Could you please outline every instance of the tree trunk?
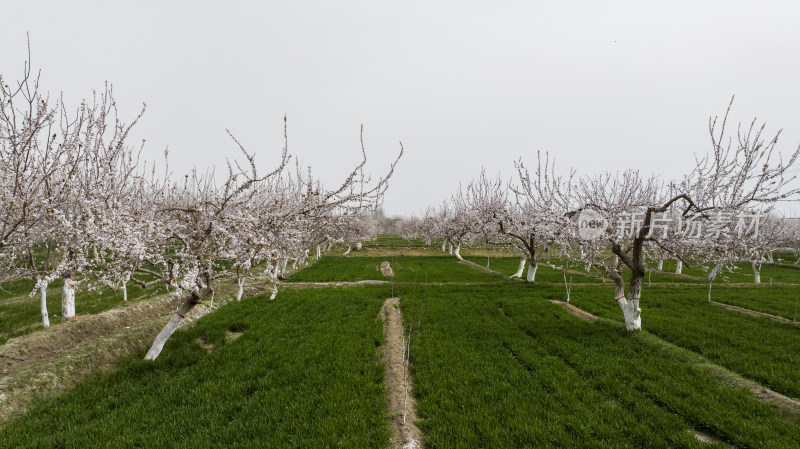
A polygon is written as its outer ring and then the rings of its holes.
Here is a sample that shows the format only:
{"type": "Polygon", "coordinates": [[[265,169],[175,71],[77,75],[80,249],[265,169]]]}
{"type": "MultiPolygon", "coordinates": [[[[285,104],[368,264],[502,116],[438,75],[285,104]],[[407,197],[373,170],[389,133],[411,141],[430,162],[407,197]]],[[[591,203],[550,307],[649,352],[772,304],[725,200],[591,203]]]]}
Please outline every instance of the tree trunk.
{"type": "Polygon", "coordinates": [[[50,326],[48,310],[47,309],[47,285],[45,284],[40,286],[40,310],[42,318],[42,323],[45,328],[50,326]]]}
{"type": "Polygon", "coordinates": [[[351,251],[351,247],[352,246],[348,245],[347,250],[342,254],[345,255],[346,255],[350,253],[351,251]]]}
{"type": "Polygon", "coordinates": [[[458,242],[455,248],[454,253],[457,259],[463,261],[463,259],[461,255],[460,254],[460,242],[458,242]]]}
{"type": "Polygon", "coordinates": [[[445,239],[443,238],[441,246],[441,251],[444,252],[446,251],[446,247],[447,239],[445,239]]]}
{"type": "Polygon", "coordinates": [[[682,268],[683,264],[682,260],[678,259],[677,258],[675,273],[678,274],[682,274],[682,268]]]}
{"type": "Polygon", "coordinates": [[[327,244],[325,251],[325,252],[329,252],[333,245],[333,242],[329,241],[327,244]]]}
{"type": "Polygon", "coordinates": [[[362,242],[357,242],[355,245],[354,249],[357,251],[359,251],[361,250],[363,246],[362,242]]]}
{"type": "Polygon", "coordinates": [[[453,255],[453,246],[451,242],[448,242],[448,249],[449,255],[453,255]]]}
{"type": "Polygon", "coordinates": [[[236,302],[241,301],[243,295],[243,291],[246,279],[246,276],[242,276],[237,279],[238,286],[236,298],[236,302]]]}
{"type": "Polygon", "coordinates": [[[156,337],[145,357],[144,360],[154,360],[158,357],[166,342],[171,336],[181,325],[186,318],[190,311],[194,308],[197,303],[191,300],[182,301],[175,314],[173,314],[169,321],[156,337]]]}
{"type": "Polygon", "coordinates": [[[723,264],[719,263],[715,265],[715,266],[711,271],[707,277],[709,281],[708,296],[708,300],[710,303],[711,299],[711,294],[712,286],[713,282],[718,274],[722,271],[723,264]]]}
{"type": "Polygon", "coordinates": [[[525,264],[527,260],[524,256],[520,258],[519,266],[517,272],[511,276],[509,277],[514,278],[521,278],[523,274],[525,268],[525,264]]]}
{"type": "Polygon", "coordinates": [[[664,261],[663,259],[659,259],[658,261],[657,268],[658,271],[663,271],[663,265],[664,261]]]}
{"type": "Polygon", "coordinates": [[[772,251],[768,251],[767,254],[767,261],[770,263],[774,263],[774,260],[772,251]]]}
{"type": "Polygon", "coordinates": [[[278,260],[276,260],[272,271],[272,278],[275,279],[279,276],[280,272],[280,261],[278,260]]]}
{"type": "Polygon", "coordinates": [[[316,247],[316,256],[317,260],[321,258],[321,248],[319,244],[316,247]]]}
{"type": "Polygon", "coordinates": [[[629,296],[626,300],[623,295],[621,300],[617,300],[622,309],[625,320],[627,331],[633,331],[641,329],[641,310],[639,307],[643,276],[640,274],[632,273],[629,286],[629,296]]]}
{"type": "Polygon", "coordinates": [[[62,322],[66,321],[66,320],[75,316],[75,287],[77,283],[73,280],[71,276],[63,277],[62,292],[62,322]]]}
{"type": "Polygon", "coordinates": [[[288,263],[288,258],[283,258],[281,264],[281,274],[285,274],[286,272],[287,267],[288,263]]]}
{"type": "Polygon", "coordinates": [[[278,291],[278,288],[276,284],[273,284],[273,289],[272,293],[270,297],[270,300],[274,300],[277,295],[278,291]]]}
{"type": "Polygon", "coordinates": [[[761,283],[761,276],[760,274],[761,262],[757,262],[753,261],[752,264],[751,262],[754,276],[754,283],[759,284],[761,283]]]}
{"type": "Polygon", "coordinates": [[[121,287],[123,295],[123,302],[127,304],[128,298],[127,285],[127,281],[123,281],[121,285],[121,287]]]}
{"type": "Polygon", "coordinates": [[[534,259],[533,259],[529,261],[527,274],[526,281],[530,283],[533,283],[535,279],[536,273],[538,266],[538,261],[534,259]]]}

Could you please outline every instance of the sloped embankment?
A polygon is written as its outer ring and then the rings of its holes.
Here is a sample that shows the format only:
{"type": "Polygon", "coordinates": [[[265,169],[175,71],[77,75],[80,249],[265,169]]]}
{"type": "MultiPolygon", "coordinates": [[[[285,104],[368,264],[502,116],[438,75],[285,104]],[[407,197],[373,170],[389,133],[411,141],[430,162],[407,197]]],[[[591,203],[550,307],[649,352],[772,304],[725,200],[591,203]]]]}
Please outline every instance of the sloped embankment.
{"type": "MultiPolygon", "coordinates": [[[[104,372],[113,369],[121,358],[149,345],[173,312],[177,304],[172,294],[166,294],[130,305],[116,308],[94,315],[78,316],[64,323],[30,334],[8,340],[0,349],[0,423],[25,411],[34,401],[57,394],[96,372],[104,372]]],[[[215,308],[233,300],[233,288],[228,285],[220,285],[214,303],[215,308]]],[[[188,324],[211,311],[209,302],[195,307],[187,318],[188,324]]],[[[254,281],[247,289],[247,295],[252,295],[268,290],[254,281]]]]}

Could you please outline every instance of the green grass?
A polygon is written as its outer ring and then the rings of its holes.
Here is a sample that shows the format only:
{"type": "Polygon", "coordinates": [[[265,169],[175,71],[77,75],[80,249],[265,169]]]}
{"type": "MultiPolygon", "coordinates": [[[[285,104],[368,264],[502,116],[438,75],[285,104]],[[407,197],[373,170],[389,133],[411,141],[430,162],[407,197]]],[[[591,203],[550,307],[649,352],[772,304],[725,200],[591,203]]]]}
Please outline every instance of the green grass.
{"type": "MultiPolygon", "coordinates": [[[[562,270],[551,268],[545,260],[539,262],[536,274],[535,283],[564,283],[564,274],[562,270]]],[[[489,257],[489,269],[499,272],[508,276],[516,273],[519,265],[519,257],[489,257]]],[[[582,267],[579,266],[569,267],[569,272],[566,272],[567,282],[571,278],[573,283],[598,283],[602,280],[575,273],[575,271],[582,271],[582,267]]],[[[463,257],[483,267],[487,266],[487,257],[475,256],[463,257]]],[[[523,279],[528,270],[527,265],[523,274],[523,279]]],[[[555,258],[552,262],[556,263],[555,258]]]]}
{"type": "MultiPolygon", "coordinates": [[[[365,257],[326,256],[292,275],[288,281],[311,282],[390,280],[400,283],[476,283],[472,285],[402,285],[404,321],[414,326],[411,356],[421,426],[429,448],[490,447],[496,448],[551,447],[724,447],[696,441],[689,429],[699,429],[737,447],[800,447],[800,427],[751,397],[748,391],[724,385],[702,366],[707,360],[787,395],[800,399],[800,328],[707,304],[707,282],[655,273],[644,276],[643,332],[627,333],[609,284],[572,272],[572,303],[602,318],[598,323],[585,323],[544,299],[565,299],[562,271],[540,264],[535,285],[508,281],[457,262],[453,255],[365,257]],[[378,269],[382,260],[390,261],[396,277],[384,278],[378,269]]],[[[386,447],[390,438],[380,358],[381,324],[377,316],[381,304],[398,285],[322,289],[283,289],[274,302],[262,296],[231,304],[198,321],[195,327],[175,333],[157,362],[141,362],[142,351],[113,373],[98,375],[61,396],[39,404],[22,418],[7,424],[0,430],[0,447],[93,447],[101,441],[112,447],[386,447]],[[225,338],[230,330],[244,332],[236,341],[225,338]]],[[[761,276],[766,284],[771,276],[776,285],[742,285],[716,281],[712,293],[713,300],[793,318],[800,288],[800,269],[792,264],[765,264],[761,276]]],[[[33,287],[28,281],[16,281],[0,291],[0,344],[14,332],[28,333],[39,326],[38,297],[16,301],[33,287]]],[[[96,313],[121,304],[121,293],[78,293],[78,314],[96,313]]],[[[492,255],[489,268],[507,275],[516,272],[519,258],[492,255]]],[[[53,283],[48,297],[53,325],[60,322],[60,283],[53,283]]],[[[727,278],[731,282],[752,282],[748,264],[727,278]]],[[[398,237],[380,236],[379,247],[401,246],[398,237]]],[[[474,255],[466,258],[486,267],[486,256],[474,255]]],[[[129,297],[132,301],[145,292],[131,285],[129,297]]]]}
{"type": "MultiPolygon", "coordinates": [[[[38,292],[32,297],[29,296],[34,282],[25,280],[13,281],[12,286],[6,287],[7,296],[0,300],[0,344],[5,343],[8,339],[27,334],[42,329],[40,309],[40,296],[38,292]]],[[[96,314],[117,307],[124,306],[122,290],[113,291],[108,289],[102,289],[94,292],[79,288],[75,297],[76,315],[96,314]]],[[[61,324],[61,278],[50,284],[47,297],[47,306],[51,326],[61,324]]],[[[128,289],[128,303],[133,303],[146,297],[166,292],[165,287],[155,287],[145,290],[129,282],[128,289]]]]}
{"type": "Polygon", "coordinates": [[[488,447],[499,448],[543,447],[716,447],[696,441],[688,429],[701,429],[739,447],[797,447],[800,443],[800,428],[742,390],[724,386],[691,361],[698,358],[687,351],[667,346],[646,332],[630,335],[614,323],[587,324],[554,304],[530,298],[530,289],[515,287],[430,287],[405,294],[402,305],[406,320],[414,323],[416,344],[411,351],[417,401],[428,448],[488,447]]]}
{"type": "MultiPolygon", "coordinates": [[[[707,302],[707,290],[703,287],[694,288],[686,286],[680,289],[664,286],[655,286],[644,289],[641,305],[644,329],[664,340],[702,355],[712,361],[790,397],[800,398],[800,372],[797,368],[800,364],[800,327],[725,309],[707,302]]],[[[613,290],[606,288],[576,286],[571,293],[571,302],[578,307],[598,316],[617,321],[622,329],[622,313],[612,298],[613,290]]],[[[784,289],[764,287],[766,288],[719,288],[714,291],[714,299],[721,302],[744,302],[727,299],[753,294],[759,291],[778,296],[787,294],[784,289]]],[[[561,292],[554,290],[553,295],[560,298],[561,292]]]]}
{"type": "Polygon", "coordinates": [[[358,257],[326,256],[315,262],[310,266],[291,275],[287,281],[300,282],[321,282],[344,281],[353,282],[363,280],[389,280],[397,282],[503,282],[503,279],[485,273],[460,263],[452,256],[401,256],[379,257],[358,257]],[[395,274],[394,278],[388,278],[382,275],[379,269],[382,261],[389,261],[395,274]]]}
{"type": "Polygon", "coordinates": [[[385,297],[383,288],[284,290],[274,302],[262,295],[229,305],[198,321],[193,328],[176,332],[156,362],[130,361],[113,373],[101,375],[52,400],[40,404],[22,418],[6,425],[0,432],[0,448],[67,447],[135,447],[250,448],[254,447],[309,448],[316,447],[385,448],[389,439],[382,366],[378,347],[382,340],[382,325],[377,314],[385,297]],[[228,330],[244,331],[237,340],[225,340],[228,330]],[[200,338],[216,347],[210,354],[199,342],[200,338]]]}
{"type": "Polygon", "coordinates": [[[15,279],[10,281],[0,284],[0,304],[2,304],[2,300],[30,294],[36,283],[33,279],[15,279]]]}
{"type": "MultiPolygon", "coordinates": [[[[800,267],[792,264],[764,263],[761,269],[761,282],[767,284],[771,281],[774,283],[781,283],[800,284],[800,267]]],[[[747,263],[735,263],[735,269],[731,272],[722,272],[714,282],[743,283],[754,284],[754,277],[751,264],[747,263]]],[[[688,275],[707,278],[708,273],[702,270],[690,261],[691,268],[684,265],[682,273],[688,275]]],[[[676,260],[665,260],[663,267],[664,272],[674,272],[676,264],[676,260]]],[[[658,263],[655,261],[648,261],[648,266],[655,268],[658,263]]]]}
{"type": "Polygon", "coordinates": [[[430,244],[426,243],[424,238],[417,238],[410,241],[396,235],[380,234],[374,240],[363,242],[363,247],[368,248],[441,248],[441,239],[433,239],[430,244]]]}

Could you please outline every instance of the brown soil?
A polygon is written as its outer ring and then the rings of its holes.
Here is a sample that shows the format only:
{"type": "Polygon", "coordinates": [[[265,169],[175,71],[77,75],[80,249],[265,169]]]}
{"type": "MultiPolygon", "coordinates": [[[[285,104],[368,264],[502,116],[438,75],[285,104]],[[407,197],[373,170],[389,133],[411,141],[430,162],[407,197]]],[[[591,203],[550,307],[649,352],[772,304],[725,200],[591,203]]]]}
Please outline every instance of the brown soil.
{"type": "Polygon", "coordinates": [[[714,305],[723,307],[729,310],[736,311],[759,317],[764,317],[780,322],[796,325],[800,325],[800,323],[779,316],[757,311],[752,310],[736,306],[718,302],[710,301],[714,305]]]}
{"type": "Polygon", "coordinates": [[[698,430],[691,430],[696,439],[702,442],[711,444],[712,443],[720,443],[728,447],[733,448],[735,447],[719,439],[712,435],[702,431],[698,430]]]}
{"type": "MultiPolygon", "coordinates": [[[[112,309],[96,315],[78,316],[63,323],[26,335],[8,340],[0,349],[0,424],[22,413],[35,401],[55,395],[97,372],[104,372],[113,369],[123,357],[148,346],[169,319],[177,304],[172,294],[165,294],[112,309]]],[[[230,282],[218,285],[214,309],[234,300],[236,288],[230,282]]],[[[185,321],[189,325],[212,310],[210,304],[205,302],[193,308],[185,321]]],[[[248,296],[264,292],[269,289],[255,279],[245,290],[248,296]]],[[[237,338],[236,333],[230,333],[229,338],[237,338]]]]}
{"type": "Polygon", "coordinates": [[[459,260],[458,262],[465,265],[496,277],[507,279],[510,277],[502,273],[487,268],[468,260],[459,260]]]}
{"type": "Polygon", "coordinates": [[[380,266],[380,270],[383,276],[390,277],[394,277],[394,273],[390,265],[390,261],[383,261],[380,266]]]}
{"type": "Polygon", "coordinates": [[[569,303],[563,301],[555,300],[550,300],[551,303],[557,304],[563,307],[572,314],[581,319],[588,322],[596,322],[598,319],[598,317],[583,310],[569,303]]]}
{"type": "Polygon", "coordinates": [[[383,324],[384,343],[383,350],[383,361],[386,367],[384,382],[385,387],[388,393],[389,405],[389,414],[391,421],[392,435],[390,447],[394,449],[408,449],[423,448],[421,432],[415,423],[417,419],[415,401],[412,394],[413,383],[408,368],[404,363],[403,326],[399,310],[399,298],[388,298],[384,303],[380,314],[383,324]]]}

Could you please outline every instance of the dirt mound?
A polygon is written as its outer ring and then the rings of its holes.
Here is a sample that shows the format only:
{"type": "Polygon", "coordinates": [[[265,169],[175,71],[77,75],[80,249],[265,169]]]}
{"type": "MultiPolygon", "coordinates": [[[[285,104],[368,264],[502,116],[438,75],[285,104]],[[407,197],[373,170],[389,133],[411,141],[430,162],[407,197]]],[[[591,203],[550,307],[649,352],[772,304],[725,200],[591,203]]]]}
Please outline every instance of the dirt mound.
{"type": "Polygon", "coordinates": [[[394,277],[394,273],[390,265],[390,261],[383,261],[380,266],[380,270],[383,276],[390,277],[394,277]]]}

